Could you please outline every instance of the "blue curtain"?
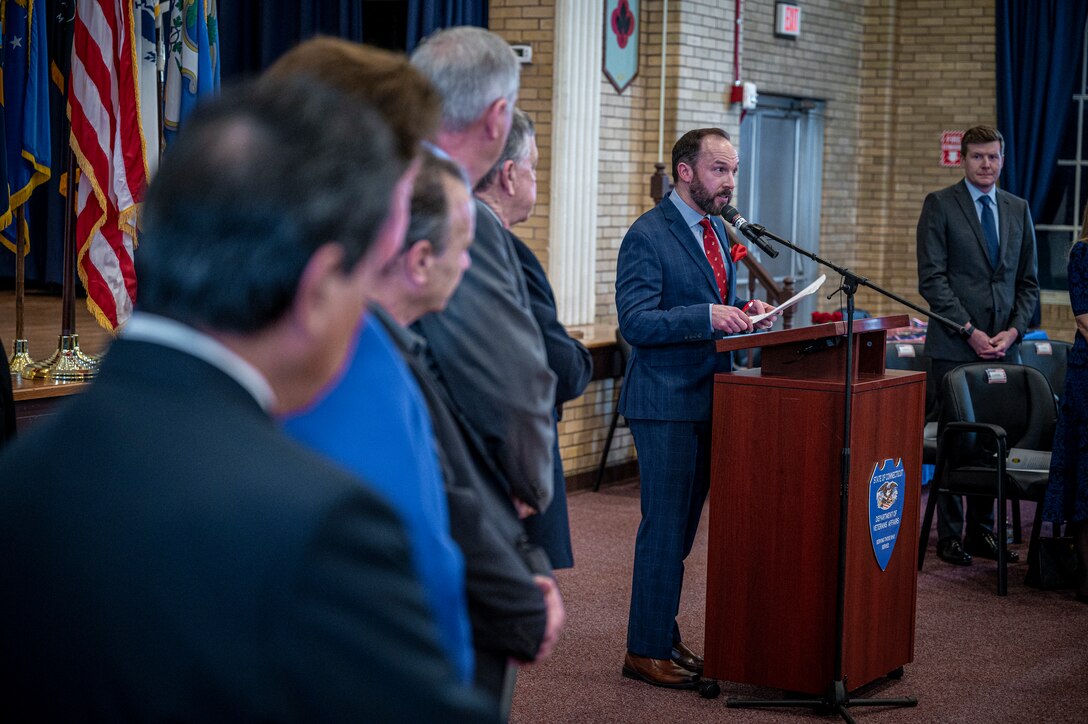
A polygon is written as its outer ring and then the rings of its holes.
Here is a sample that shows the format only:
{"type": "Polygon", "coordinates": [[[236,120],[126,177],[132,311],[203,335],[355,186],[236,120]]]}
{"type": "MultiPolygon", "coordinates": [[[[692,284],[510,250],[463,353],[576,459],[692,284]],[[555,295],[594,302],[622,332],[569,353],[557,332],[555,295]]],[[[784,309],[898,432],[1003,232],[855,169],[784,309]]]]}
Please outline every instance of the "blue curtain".
{"type": "Polygon", "coordinates": [[[407,32],[406,49],[410,53],[423,38],[438,29],[463,25],[470,25],[487,28],[488,24],[488,0],[408,0],[407,32]]]}
{"type": "Polygon", "coordinates": [[[1007,142],[1002,188],[1028,200],[1034,218],[1041,214],[1057,167],[1056,163],[1070,113],[1073,89],[1078,80],[1088,3],[1065,0],[996,0],[997,104],[998,127],[1007,142]]]}
{"type": "Polygon", "coordinates": [[[218,4],[223,79],[257,75],[297,42],[318,33],[340,37],[359,42],[370,41],[382,47],[412,51],[421,39],[437,29],[459,25],[488,26],[488,0],[400,0],[396,3],[368,4],[366,0],[315,0],[308,2],[293,0],[234,0],[218,4]],[[364,17],[368,21],[364,36],[364,17]]]}
{"type": "Polygon", "coordinates": [[[359,42],[363,41],[363,3],[358,0],[314,0],[307,2],[292,0],[233,0],[218,3],[222,78],[251,77],[257,75],[298,42],[317,34],[336,36],[359,42]]]}

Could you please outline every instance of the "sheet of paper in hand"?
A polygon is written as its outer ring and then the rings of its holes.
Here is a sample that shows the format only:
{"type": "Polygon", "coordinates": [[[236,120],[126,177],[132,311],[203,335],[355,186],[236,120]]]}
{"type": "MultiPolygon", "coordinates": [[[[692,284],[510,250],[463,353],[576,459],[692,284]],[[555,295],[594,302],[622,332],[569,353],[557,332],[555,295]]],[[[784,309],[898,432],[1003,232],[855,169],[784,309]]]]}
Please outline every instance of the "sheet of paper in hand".
{"type": "Polygon", "coordinates": [[[826,279],[826,275],[821,275],[819,278],[785,302],[768,312],[756,315],[750,317],[750,321],[755,324],[770,316],[777,314],[796,303],[804,297],[814,293],[822,286],[826,279]]]}

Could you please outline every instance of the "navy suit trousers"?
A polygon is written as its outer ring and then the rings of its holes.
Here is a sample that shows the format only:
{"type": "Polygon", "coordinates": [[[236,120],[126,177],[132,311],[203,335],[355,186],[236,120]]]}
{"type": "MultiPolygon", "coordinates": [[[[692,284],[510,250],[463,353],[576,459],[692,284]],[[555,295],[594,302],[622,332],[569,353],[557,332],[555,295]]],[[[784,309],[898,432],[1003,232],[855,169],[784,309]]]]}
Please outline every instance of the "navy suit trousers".
{"type": "Polygon", "coordinates": [[[691,549],[709,487],[710,422],[670,421],[630,419],[628,423],[634,439],[640,468],[642,520],[636,538],[632,592],[628,632],[628,649],[632,654],[658,659],[670,659],[672,644],[680,639],[676,621],[684,573],[684,561],[691,549]]]}

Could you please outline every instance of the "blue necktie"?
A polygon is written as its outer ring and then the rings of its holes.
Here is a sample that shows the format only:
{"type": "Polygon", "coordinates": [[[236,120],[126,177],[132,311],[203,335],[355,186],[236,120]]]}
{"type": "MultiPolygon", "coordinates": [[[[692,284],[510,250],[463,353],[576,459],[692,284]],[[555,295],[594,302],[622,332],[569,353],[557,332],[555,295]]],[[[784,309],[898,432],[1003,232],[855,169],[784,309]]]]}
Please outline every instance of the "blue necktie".
{"type": "Polygon", "coordinates": [[[991,199],[985,195],[978,198],[982,206],[981,223],[992,267],[996,269],[999,262],[999,238],[993,216],[990,210],[991,199]]]}

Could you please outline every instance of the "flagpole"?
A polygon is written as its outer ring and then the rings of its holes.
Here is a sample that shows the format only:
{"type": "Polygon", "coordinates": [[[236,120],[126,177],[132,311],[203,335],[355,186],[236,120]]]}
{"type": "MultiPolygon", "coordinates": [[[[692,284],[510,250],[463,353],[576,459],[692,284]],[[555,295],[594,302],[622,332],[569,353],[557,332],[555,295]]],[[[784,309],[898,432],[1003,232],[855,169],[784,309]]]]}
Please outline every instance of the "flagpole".
{"type": "Polygon", "coordinates": [[[15,337],[13,341],[12,354],[9,360],[9,366],[12,374],[22,374],[27,367],[34,363],[29,353],[28,341],[25,337],[24,328],[25,288],[25,265],[26,243],[24,231],[24,216],[23,205],[16,207],[15,216],[16,236],[15,287],[16,296],[15,301],[16,326],[15,337]]]}
{"type": "Polygon", "coordinates": [[[65,218],[63,278],[62,285],[62,327],[58,342],[58,348],[48,360],[29,366],[22,375],[31,379],[46,379],[68,382],[89,380],[97,375],[99,360],[84,353],[79,346],[75,320],[75,289],[76,263],[74,209],[76,188],[74,179],[76,168],[74,152],[69,148],[67,167],[65,218]]]}
{"type": "Polygon", "coordinates": [[[158,148],[159,152],[157,160],[161,162],[165,147],[164,122],[165,116],[166,48],[167,44],[166,21],[162,13],[157,10],[155,18],[156,44],[156,83],[157,93],[156,100],[158,148]]]}
{"type": "MultiPolygon", "coordinates": [[[[98,371],[99,360],[86,354],[80,349],[76,332],[75,301],[75,283],[77,260],[75,234],[76,174],[77,168],[74,151],[71,146],[70,130],[64,134],[69,139],[66,169],[63,260],[61,333],[58,339],[58,347],[51,357],[44,361],[27,367],[23,373],[24,377],[32,379],[47,379],[60,382],[86,381],[95,377],[98,371]]],[[[74,14],[67,22],[74,20],[74,14]]]]}

